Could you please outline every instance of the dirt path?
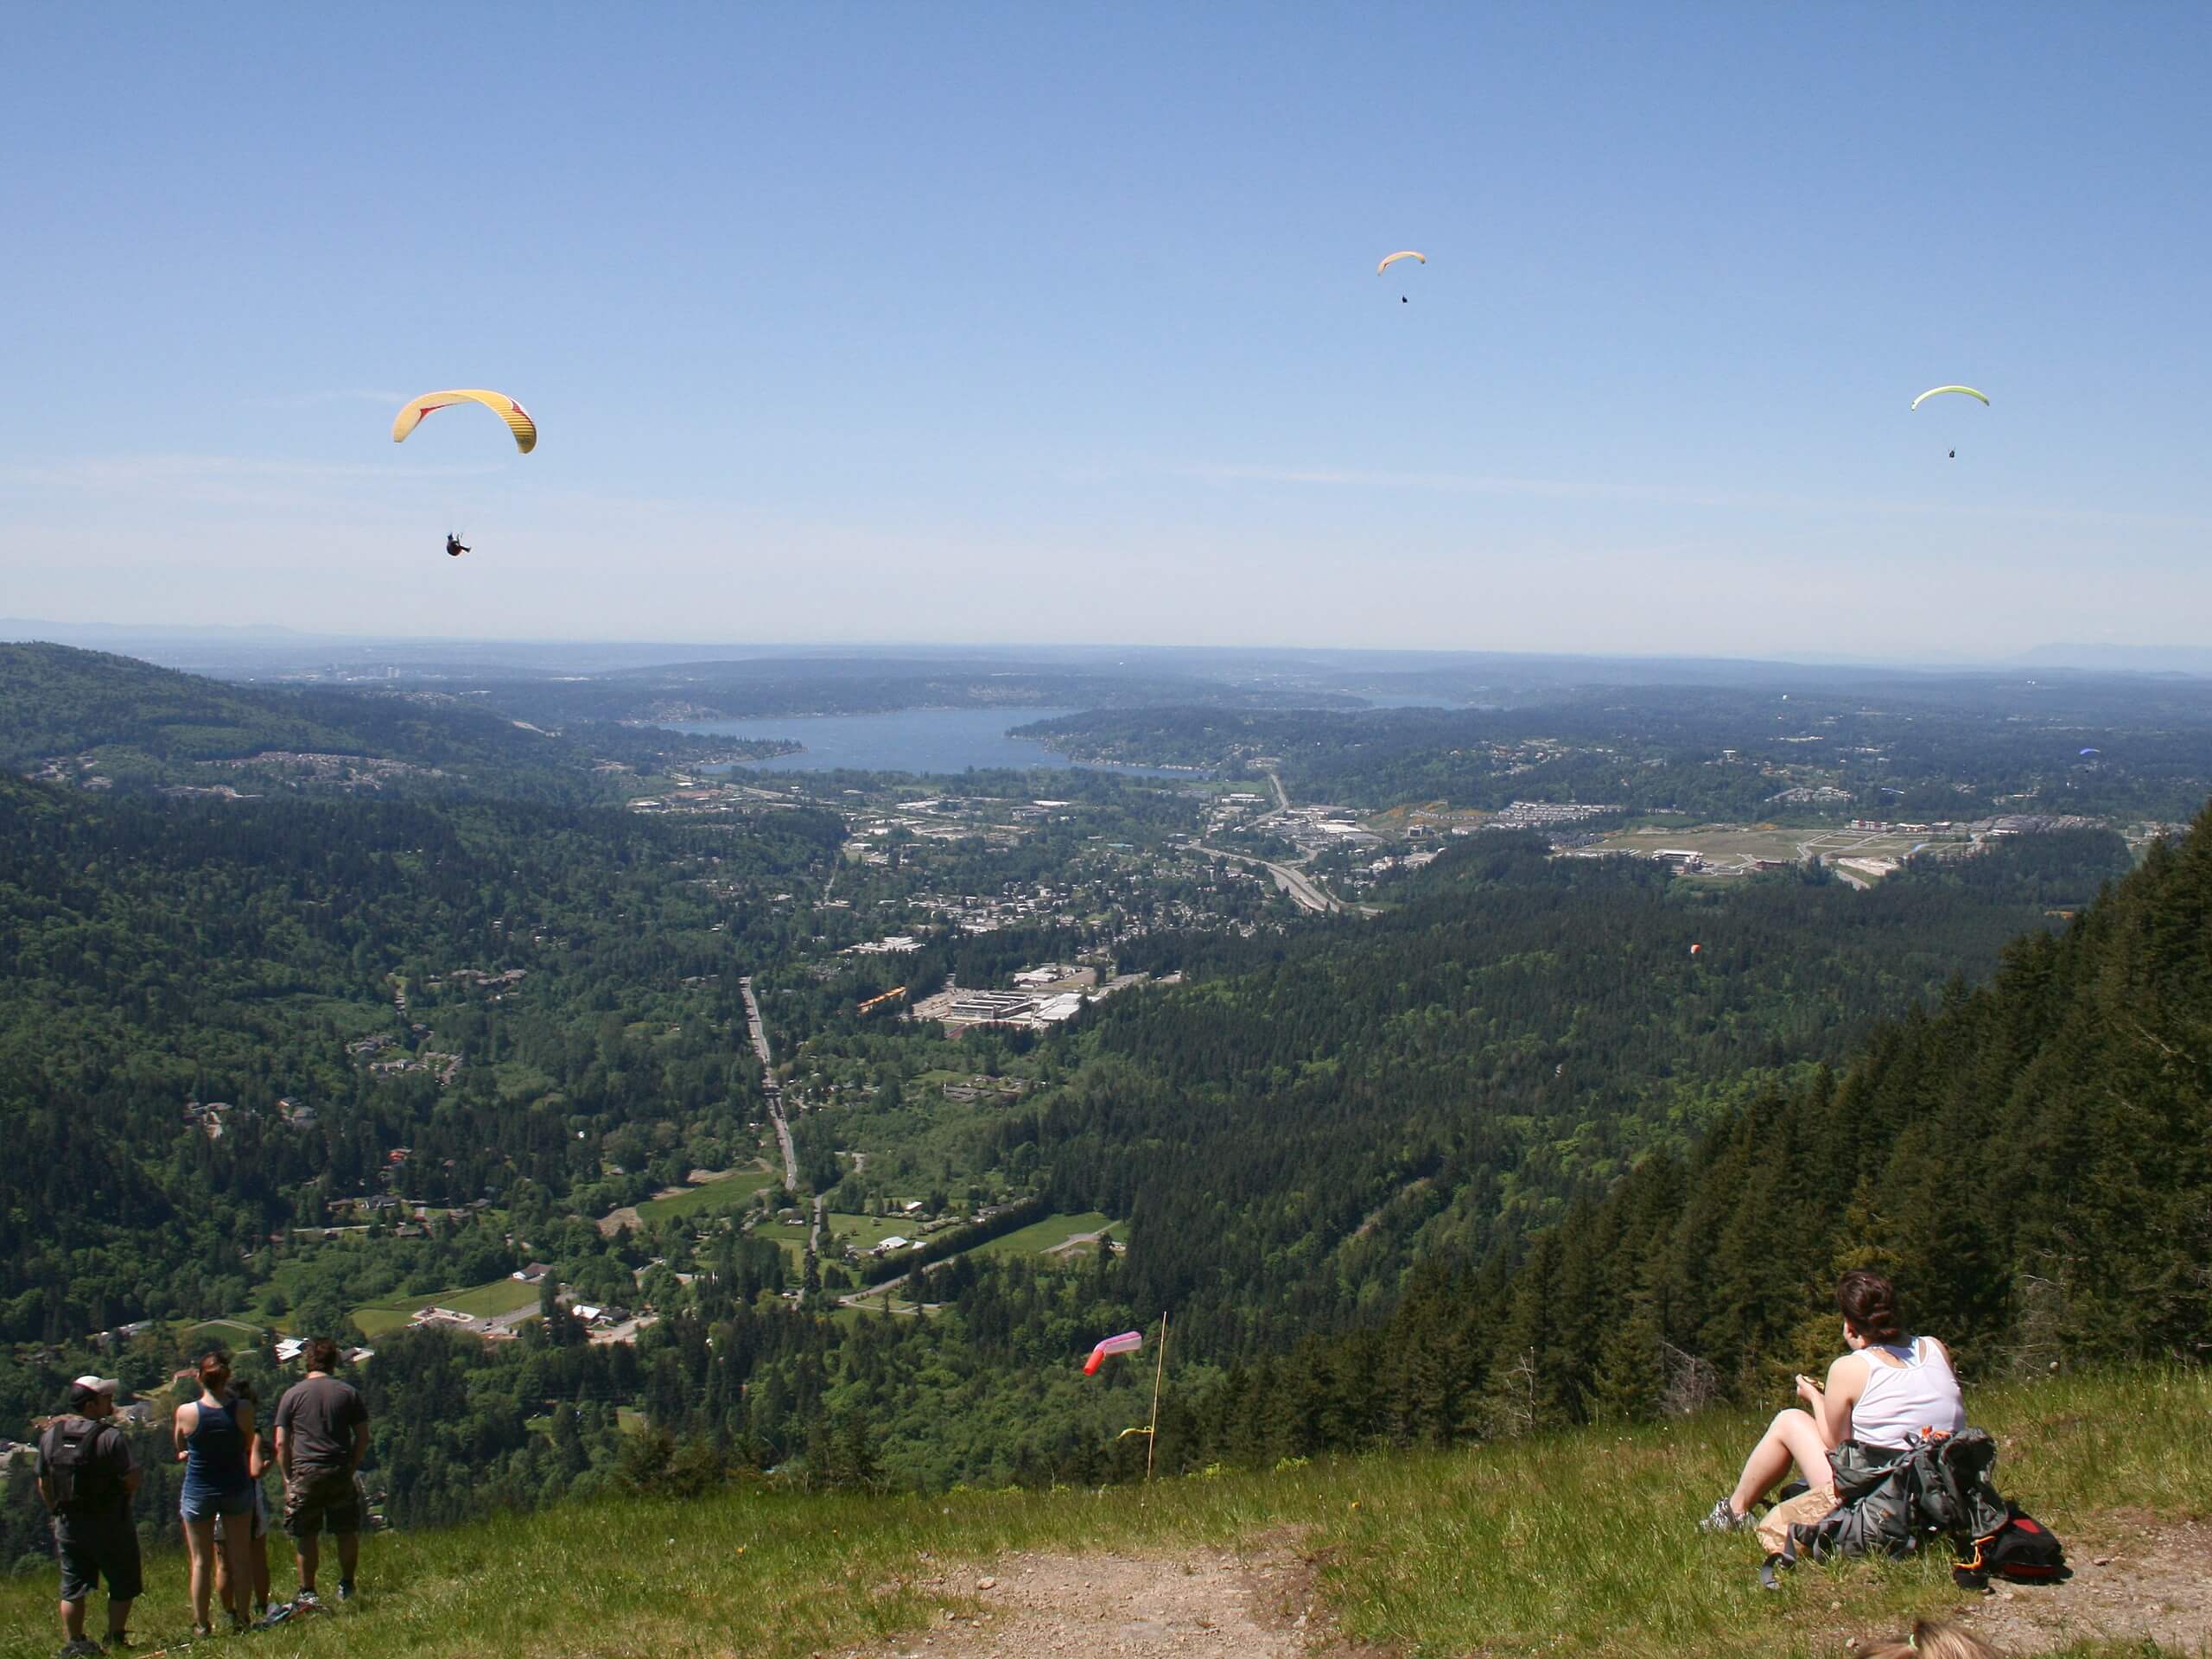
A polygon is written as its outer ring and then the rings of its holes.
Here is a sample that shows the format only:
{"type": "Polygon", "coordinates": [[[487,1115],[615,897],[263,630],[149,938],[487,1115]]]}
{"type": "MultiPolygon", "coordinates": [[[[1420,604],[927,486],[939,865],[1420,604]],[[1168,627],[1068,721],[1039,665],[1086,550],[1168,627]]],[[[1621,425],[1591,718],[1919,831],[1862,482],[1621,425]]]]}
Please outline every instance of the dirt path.
{"type": "MultiPolygon", "coordinates": [[[[887,1644],[845,1650],[839,1659],[1018,1659],[1060,1655],[1077,1659],[1344,1659],[1351,1653],[1314,1599],[1311,1573],[1291,1540],[1279,1535],[1249,1554],[1207,1550],[1160,1557],[1022,1552],[982,1567],[925,1563],[911,1585],[944,1596],[947,1605],[926,1631],[887,1644]]],[[[1950,1617],[2011,1656],[2040,1654],[2088,1639],[2154,1643],[2180,1654],[2212,1652],[2212,1523],[2123,1513],[2099,1516],[2068,1541],[2074,1577],[2050,1587],[1995,1585],[1987,1597],[1962,1596],[1950,1617]]],[[[1841,1654],[1891,1634],[1887,1629],[1837,1643],[1841,1654]]]]}
{"type": "Polygon", "coordinates": [[[882,1647],[851,1650],[850,1659],[1019,1659],[1060,1654],[1123,1659],[1309,1659],[1321,1630],[1307,1602],[1305,1572],[1287,1548],[1249,1557],[1211,1550],[1159,1559],[1108,1554],[1074,1556],[1023,1552],[983,1569],[947,1570],[916,1582],[988,1610],[972,1619],[947,1611],[927,1632],[882,1647]]]}
{"type": "Polygon", "coordinates": [[[2025,1654],[2047,1650],[2091,1637],[2130,1642],[2149,1639],[2180,1653],[2197,1654],[2212,1649],[2212,1523],[2164,1520],[2122,1511],[2096,1517],[2076,1536],[2065,1537],[2072,1578],[2055,1586],[2012,1586],[1993,1581],[1993,1594],[1966,1603],[1958,1621],[2007,1653],[2025,1654]]]}

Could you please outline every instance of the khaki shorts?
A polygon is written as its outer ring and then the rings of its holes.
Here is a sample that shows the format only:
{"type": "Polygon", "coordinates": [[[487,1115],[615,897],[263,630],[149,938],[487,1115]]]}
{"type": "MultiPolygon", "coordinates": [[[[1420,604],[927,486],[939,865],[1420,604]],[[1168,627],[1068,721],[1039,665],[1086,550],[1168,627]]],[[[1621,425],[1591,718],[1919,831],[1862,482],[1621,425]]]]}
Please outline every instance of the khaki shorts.
{"type": "Polygon", "coordinates": [[[334,1535],[350,1535],[360,1530],[360,1506],[359,1491],[351,1469],[313,1471],[296,1468],[292,1480],[287,1484],[284,1529],[295,1540],[315,1535],[326,1527],[334,1535]]]}
{"type": "Polygon", "coordinates": [[[1782,1554],[1790,1526],[1815,1524],[1834,1510],[1839,1502],[1834,1485],[1812,1487],[1804,1493],[1772,1506],[1757,1525],[1757,1534],[1767,1555],[1782,1554]]]}

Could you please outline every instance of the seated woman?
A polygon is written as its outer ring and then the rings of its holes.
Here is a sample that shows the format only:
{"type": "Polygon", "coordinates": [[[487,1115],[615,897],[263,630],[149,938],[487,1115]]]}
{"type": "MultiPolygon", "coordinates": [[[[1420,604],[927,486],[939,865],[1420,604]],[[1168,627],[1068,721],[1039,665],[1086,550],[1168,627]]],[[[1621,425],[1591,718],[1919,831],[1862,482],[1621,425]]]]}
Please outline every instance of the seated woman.
{"type": "Polygon", "coordinates": [[[1960,1389],[1945,1345],[1930,1336],[1905,1337],[1894,1288],[1886,1277],[1856,1268],[1843,1274],[1836,1294],[1848,1351],[1830,1366],[1825,1388],[1802,1374],[1796,1377],[1796,1390],[1807,1407],[1780,1411],[1751,1453],[1734,1491],[1717,1502],[1699,1524],[1706,1530],[1735,1530],[1751,1527],[1751,1507],[1783,1480],[1794,1463],[1812,1490],[1794,1521],[1811,1521],[1834,1505],[1835,1476],[1828,1454],[1848,1445],[1878,1454],[1906,1449],[1926,1427],[1954,1433],[1967,1425],[1960,1389]]]}

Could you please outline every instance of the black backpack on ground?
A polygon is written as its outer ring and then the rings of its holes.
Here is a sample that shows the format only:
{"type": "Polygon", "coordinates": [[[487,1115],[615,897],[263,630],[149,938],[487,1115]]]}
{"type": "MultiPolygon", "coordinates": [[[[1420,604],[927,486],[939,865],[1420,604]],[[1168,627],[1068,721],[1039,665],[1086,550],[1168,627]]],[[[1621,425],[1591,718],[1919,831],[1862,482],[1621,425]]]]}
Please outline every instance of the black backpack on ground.
{"type": "Polygon", "coordinates": [[[2007,1503],[2007,1522],[1995,1534],[1975,1541],[1972,1558],[1963,1557],[1954,1569],[1954,1579],[1963,1586],[1981,1589],[1992,1574],[2018,1583],[2050,1583],[2069,1577],[2062,1542],[2045,1527],[2014,1503],[2007,1503]]]}
{"type": "Polygon", "coordinates": [[[123,1488],[112,1465],[101,1460],[104,1434],[112,1432],[111,1426],[98,1421],[72,1416],[54,1426],[46,1459],[48,1478],[56,1510],[87,1509],[110,1502],[123,1488]]]}

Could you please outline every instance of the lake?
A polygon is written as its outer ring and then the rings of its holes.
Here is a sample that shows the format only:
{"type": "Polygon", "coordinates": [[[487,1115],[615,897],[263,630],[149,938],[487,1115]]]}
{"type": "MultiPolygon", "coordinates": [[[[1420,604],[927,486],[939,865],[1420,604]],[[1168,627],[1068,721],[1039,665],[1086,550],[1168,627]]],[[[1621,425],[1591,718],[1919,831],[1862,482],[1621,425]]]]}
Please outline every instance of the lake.
{"type": "MultiPolygon", "coordinates": [[[[680,724],[675,729],[696,734],[797,741],[806,746],[801,752],[744,765],[760,771],[811,771],[846,770],[954,774],[973,768],[1071,768],[1074,763],[1035,740],[1009,736],[1009,728],[1077,712],[1068,709],[915,709],[881,714],[715,721],[680,724]]],[[[1083,768],[1182,779],[1204,775],[1186,771],[1101,766],[1083,768]]]]}

